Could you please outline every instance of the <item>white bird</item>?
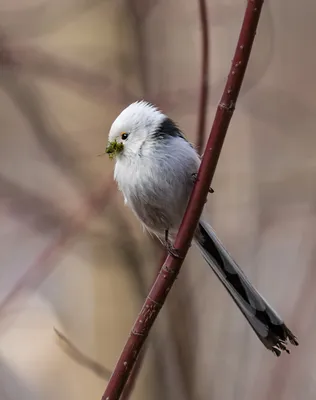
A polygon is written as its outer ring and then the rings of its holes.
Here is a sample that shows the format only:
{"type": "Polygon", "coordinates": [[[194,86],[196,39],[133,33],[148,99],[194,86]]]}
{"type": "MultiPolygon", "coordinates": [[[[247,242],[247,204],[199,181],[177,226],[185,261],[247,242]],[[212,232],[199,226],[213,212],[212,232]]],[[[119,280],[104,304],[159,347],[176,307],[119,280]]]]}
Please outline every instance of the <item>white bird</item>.
{"type": "MultiPolygon", "coordinates": [[[[187,141],[175,123],[152,104],[144,101],[138,101],[130,105],[122,111],[112,124],[109,134],[109,142],[105,152],[116,159],[114,177],[125,199],[125,203],[129,206],[146,230],[158,236],[160,240],[166,243],[168,250],[177,257],[177,251],[170,245],[169,238],[174,236],[180,225],[194,184],[194,180],[200,166],[200,158],[193,146],[187,141]]],[[[277,356],[283,351],[290,352],[287,348],[288,340],[294,345],[298,345],[297,339],[287,327],[280,317],[252,285],[243,272],[224,247],[211,227],[201,219],[195,234],[194,240],[201,251],[203,256],[225,287],[263,344],[277,356]]]]}

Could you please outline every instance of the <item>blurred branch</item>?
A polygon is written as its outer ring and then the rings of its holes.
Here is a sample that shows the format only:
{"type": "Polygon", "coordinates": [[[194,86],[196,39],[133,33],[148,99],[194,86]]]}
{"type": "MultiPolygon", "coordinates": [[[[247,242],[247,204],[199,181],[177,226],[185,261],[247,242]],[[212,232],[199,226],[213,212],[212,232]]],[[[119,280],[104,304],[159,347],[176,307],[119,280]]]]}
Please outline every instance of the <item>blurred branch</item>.
{"type": "MultiPolygon", "coordinates": [[[[47,276],[52,270],[51,260],[71,241],[69,240],[84,229],[93,215],[101,211],[111,196],[112,184],[103,185],[89,196],[80,210],[72,216],[68,216],[57,206],[51,205],[49,201],[31,193],[25,188],[21,188],[0,176],[1,189],[0,194],[4,199],[8,198],[8,204],[9,210],[22,215],[29,224],[30,220],[39,229],[58,229],[59,231],[55,238],[28,268],[6,296],[0,305],[0,315],[6,308],[20,293],[27,286],[37,287],[47,276]],[[40,216],[35,215],[40,212],[40,216]],[[34,216],[32,214],[34,209],[34,216]]],[[[5,90],[28,120],[38,141],[47,152],[53,162],[74,181],[81,184],[86,191],[91,178],[86,169],[80,168],[76,163],[72,144],[63,138],[62,140],[56,137],[56,133],[45,119],[45,110],[43,106],[43,100],[35,86],[23,81],[19,73],[21,64],[12,50],[5,35],[1,34],[0,41],[0,62],[3,69],[0,81],[0,86],[5,90]]]]}
{"type": "Polygon", "coordinates": [[[59,344],[72,359],[79,364],[89,369],[101,378],[107,380],[108,380],[111,374],[111,371],[104,367],[99,363],[93,360],[85,355],[77,348],[61,333],[55,328],[53,328],[59,340],[59,344]]]}
{"type": "MultiPolygon", "coordinates": [[[[33,66],[38,64],[53,74],[65,70],[67,79],[76,76],[75,66],[71,65],[69,69],[66,62],[58,60],[54,63],[54,58],[45,56],[45,54],[31,49],[13,49],[6,35],[0,32],[0,63],[2,71],[0,82],[0,87],[6,91],[21,112],[27,119],[37,140],[55,165],[59,167],[63,173],[69,177],[71,182],[86,192],[92,181],[92,176],[86,168],[82,168],[76,161],[78,154],[72,141],[67,140],[65,135],[56,135],[56,130],[47,119],[45,106],[39,90],[21,75],[30,61],[33,66]]],[[[72,216],[67,214],[60,208],[46,199],[34,194],[27,189],[19,186],[0,175],[0,197],[6,201],[9,211],[20,217],[29,224],[42,231],[58,230],[56,237],[36,259],[8,293],[0,305],[0,313],[28,286],[37,287],[47,276],[53,268],[52,261],[66,246],[75,235],[84,230],[93,214],[101,211],[111,196],[112,185],[108,184],[95,191],[89,196],[81,209],[72,216]]],[[[80,74],[82,70],[78,68],[78,83],[82,79],[83,83],[90,78],[89,72],[80,74]]],[[[96,87],[99,76],[95,77],[92,73],[93,81],[96,87]]]]}
{"type": "MultiPolygon", "coordinates": [[[[91,174],[88,169],[79,165],[76,159],[80,158],[80,151],[76,145],[62,130],[57,121],[52,119],[52,116],[48,114],[46,104],[41,92],[33,82],[25,78],[22,73],[27,71],[28,67],[35,68],[36,72],[49,72],[58,76],[64,71],[66,80],[69,81],[77,76],[78,82],[84,83],[92,81],[95,86],[99,86],[102,81],[101,76],[83,70],[74,65],[70,65],[64,60],[59,60],[51,56],[47,56],[44,52],[40,52],[31,48],[13,48],[6,36],[3,34],[0,35],[0,65],[3,69],[3,73],[0,78],[0,88],[6,91],[7,95],[12,99],[18,110],[22,113],[29,123],[33,134],[38,142],[49,158],[62,172],[70,178],[70,183],[85,192],[93,180],[91,174]],[[39,71],[36,68],[38,62],[39,64],[39,71]]],[[[104,82],[109,85],[109,81],[104,82]]]]}
{"type": "Polygon", "coordinates": [[[63,209],[49,200],[34,193],[24,187],[22,187],[11,181],[1,174],[0,175],[0,201],[6,208],[11,215],[20,222],[24,222],[28,225],[43,233],[54,231],[58,229],[68,221],[68,217],[63,209]]]}
{"type": "Polygon", "coordinates": [[[150,4],[150,0],[146,0],[145,5],[143,1],[141,1],[141,7],[139,7],[140,1],[138,0],[127,0],[126,5],[130,11],[130,13],[133,19],[133,25],[135,37],[137,45],[138,57],[137,56],[138,62],[139,77],[142,87],[143,97],[148,99],[148,71],[146,51],[146,36],[144,33],[144,19],[146,16],[148,11],[147,8],[150,4]]]}
{"type": "Polygon", "coordinates": [[[0,58],[0,65],[10,73],[15,66],[15,71],[21,74],[27,74],[57,81],[60,85],[66,85],[72,89],[77,91],[84,92],[84,96],[89,96],[93,98],[98,102],[111,96],[114,100],[122,91],[127,97],[127,100],[135,98],[133,94],[127,90],[124,84],[116,83],[109,78],[107,74],[81,66],[76,63],[55,55],[49,54],[42,49],[32,46],[24,46],[5,43],[2,39],[0,46],[2,43],[2,50],[7,56],[0,58]]]}
{"type": "MultiPolygon", "coordinates": [[[[20,111],[26,118],[32,128],[32,132],[38,142],[52,162],[66,175],[70,178],[70,183],[82,189],[86,189],[87,185],[90,181],[87,169],[81,167],[77,164],[75,155],[78,155],[78,151],[73,143],[69,139],[67,140],[66,135],[56,135],[57,129],[52,126],[47,119],[45,104],[44,100],[36,86],[23,81],[23,79],[19,79],[18,74],[13,73],[0,80],[0,87],[5,90],[20,111]]],[[[60,126],[57,131],[61,131],[60,126]]]]}
{"type": "Polygon", "coordinates": [[[47,0],[45,1],[38,2],[39,4],[23,6],[25,2],[16,2],[10,4],[10,10],[0,10],[0,16],[2,27],[10,31],[11,34],[18,38],[32,37],[44,35],[50,33],[68,23],[74,18],[100,4],[103,0],[84,0],[52,1],[47,0]],[[33,22],[37,20],[41,20],[40,25],[33,22]]]}
{"type": "Polygon", "coordinates": [[[166,299],[169,292],[176,279],[188,250],[205,203],[221,150],[236,103],[246,69],[260,16],[263,0],[249,0],[247,6],[231,69],[215,118],[198,174],[198,178],[191,195],[188,206],[175,241],[175,247],[180,253],[182,257],[168,256],[150,292],[132,329],[102,398],[104,400],[119,400],[128,379],[153,324],[166,299]]]}
{"type": "Polygon", "coordinates": [[[70,240],[83,231],[92,217],[100,212],[111,200],[113,184],[112,182],[101,186],[98,190],[94,191],[87,199],[79,210],[73,214],[68,223],[62,228],[60,233],[44,250],[27,269],[27,270],[17,282],[8,294],[4,298],[0,304],[0,316],[3,315],[6,309],[21,293],[27,285],[32,285],[33,290],[51,273],[52,267],[51,263],[54,257],[69,244],[70,240]]]}
{"type": "Polygon", "coordinates": [[[201,155],[203,150],[205,139],[205,132],[206,118],[208,99],[208,91],[209,79],[208,75],[209,67],[209,39],[208,26],[207,9],[206,0],[199,0],[200,23],[201,33],[202,55],[201,70],[200,93],[197,134],[197,142],[196,140],[197,149],[201,155]]]}

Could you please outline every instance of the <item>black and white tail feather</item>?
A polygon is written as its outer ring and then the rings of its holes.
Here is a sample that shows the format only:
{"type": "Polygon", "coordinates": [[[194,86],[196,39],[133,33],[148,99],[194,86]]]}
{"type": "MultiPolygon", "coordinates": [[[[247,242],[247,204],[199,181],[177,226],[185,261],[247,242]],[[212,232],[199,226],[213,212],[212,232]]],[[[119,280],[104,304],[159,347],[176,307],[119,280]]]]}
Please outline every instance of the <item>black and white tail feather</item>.
{"type": "Polygon", "coordinates": [[[283,350],[289,354],[287,347],[288,341],[297,347],[298,342],[295,336],[287,327],[280,317],[252,285],[243,272],[224,247],[213,230],[207,223],[200,221],[198,230],[199,232],[196,236],[195,241],[201,251],[204,258],[213,270],[225,287],[230,295],[245,317],[258,337],[264,345],[276,355],[279,357],[283,350]]]}

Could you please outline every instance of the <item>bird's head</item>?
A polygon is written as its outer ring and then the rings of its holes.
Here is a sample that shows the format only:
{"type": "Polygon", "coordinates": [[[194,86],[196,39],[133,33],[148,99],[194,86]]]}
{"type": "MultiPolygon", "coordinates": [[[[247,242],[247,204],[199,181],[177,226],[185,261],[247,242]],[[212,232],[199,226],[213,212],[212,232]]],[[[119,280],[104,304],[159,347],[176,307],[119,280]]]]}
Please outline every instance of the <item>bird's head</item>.
{"type": "Polygon", "coordinates": [[[153,105],[144,101],[138,101],[131,104],[123,110],[113,123],[110,130],[108,144],[105,151],[111,159],[116,156],[131,156],[137,154],[146,140],[150,137],[154,136],[162,123],[167,117],[153,105]]]}
{"type": "Polygon", "coordinates": [[[138,153],[147,139],[154,136],[161,125],[167,118],[163,113],[150,103],[143,101],[138,101],[133,103],[123,110],[115,120],[112,125],[109,134],[108,143],[106,151],[110,158],[125,156],[132,156],[138,153]]]}

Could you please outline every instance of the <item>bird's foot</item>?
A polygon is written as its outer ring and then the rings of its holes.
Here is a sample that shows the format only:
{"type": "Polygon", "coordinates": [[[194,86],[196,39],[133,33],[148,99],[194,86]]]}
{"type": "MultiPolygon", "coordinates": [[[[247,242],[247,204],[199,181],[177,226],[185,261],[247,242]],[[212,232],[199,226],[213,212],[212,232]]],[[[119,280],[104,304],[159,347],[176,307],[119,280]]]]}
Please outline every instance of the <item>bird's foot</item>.
{"type": "MultiPolygon", "coordinates": [[[[193,182],[196,183],[197,179],[197,175],[198,175],[197,173],[193,173],[192,176],[193,182]]],[[[210,192],[208,193],[214,193],[214,190],[210,187],[208,191],[210,192]]]]}
{"type": "Polygon", "coordinates": [[[185,258],[181,253],[181,251],[180,251],[174,247],[172,243],[169,239],[169,233],[167,229],[165,232],[165,246],[167,250],[168,254],[174,257],[179,259],[183,259],[185,258]]]}
{"type": "Polygon", "coordinates": [[[166,241],[166,247],[168,254],[176,258],[183,260],[185,258],[178,249],[177,250],[169,240],[167,243],[166,241]]]}

